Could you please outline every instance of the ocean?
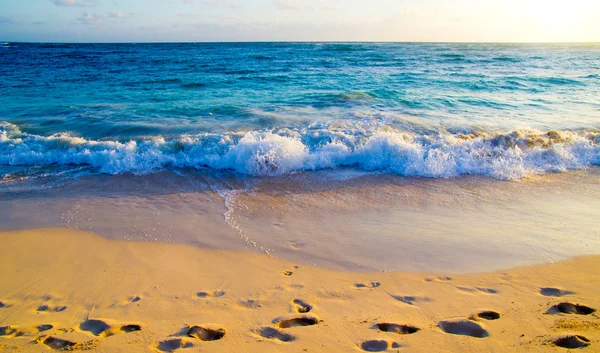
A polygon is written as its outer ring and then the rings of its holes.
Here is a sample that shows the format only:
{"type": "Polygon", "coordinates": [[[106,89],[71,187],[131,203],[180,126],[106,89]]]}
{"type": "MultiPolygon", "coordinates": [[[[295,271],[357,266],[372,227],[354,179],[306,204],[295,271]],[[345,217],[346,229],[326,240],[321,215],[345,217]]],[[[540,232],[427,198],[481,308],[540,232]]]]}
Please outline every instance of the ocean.
{"type": "Polygon", "coordinates": [[[334,43],[39,44],[9,43],[0,47],[0,176],[3,180],[59,173],[145,174],[180,168],[228,170],[244,175],[260,176],[343,168],[399,174],[404,176],[451,177],[467,174],[484,175],[500,179],[517,180],[529,175],[585,168],[600,164],[600,46],[571,44],[559,45],[334,43]]]}
{"type": "Polygon", "coordinates": [[[124,240],[178,242],[217,248],[255,249],[277,256],[333,268],[367,270],[389,269],[463,272],[489,270],[600,252],[600,240],[597,232],[600,147],[600,44],[294,43],[43,44],[3,43],[0,47],[0,196],[2,229],[66,226],[124,240]]]}

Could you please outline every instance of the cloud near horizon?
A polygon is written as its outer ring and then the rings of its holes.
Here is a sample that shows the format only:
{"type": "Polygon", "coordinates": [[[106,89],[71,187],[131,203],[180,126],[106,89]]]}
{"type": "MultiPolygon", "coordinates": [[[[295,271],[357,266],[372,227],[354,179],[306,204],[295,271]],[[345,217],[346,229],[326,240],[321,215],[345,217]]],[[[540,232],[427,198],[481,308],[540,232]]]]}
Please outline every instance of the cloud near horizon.
{"type": "Polygon", "coordinates": [[[204,6],[208,8],[220,8],[237,9],[242,7],[242,5],[237,3],[232,2],[227,0],[206,0],[202,1],[192,0],[183,0],[183,3],[187,5],[197,5],[204,6]]]}
{"type": "Polygon", "coordinates": [[[305,9],[305,6],[301,4],[294,0],[274,0],[275,5],[277,9],[282,10],[300,10],[305,9]]]}
{"type": "Polygon", "coordinates": [[[110,12],[108,13],[108,17],[118,19],[124,19],[129,18],[134,16],[134,13],[125,13],[121,11],[117,11],[115,12],[110,12]]]}
{"type": "Polygon", "coordinates": [[[97,6],[98,4],[98,0],[49,0],[57,6],[74,7],[90,7],[97,6]]]}
{"type": "Polygon", "coordinates": [[[105,15],[100,14],[96,13],[89,13],[85,12],[80,16],[75,19],[83,24],[88,25],[102,25],[105,23],[105,19],[112,19],[113,21],[118,20],[124,20],[133,17],[135,13],[126,13],[119,11],[110,12],[105,15]]]}
{"type": "Polygon", "coordinates": [[[81,16],[76,18],[79,21],[83,24],[88,25],[100,25],[104,23],[104,21],[103,16],[93,13],[95,14],[90,14],[86,12],[83,12],[81,16]]]}

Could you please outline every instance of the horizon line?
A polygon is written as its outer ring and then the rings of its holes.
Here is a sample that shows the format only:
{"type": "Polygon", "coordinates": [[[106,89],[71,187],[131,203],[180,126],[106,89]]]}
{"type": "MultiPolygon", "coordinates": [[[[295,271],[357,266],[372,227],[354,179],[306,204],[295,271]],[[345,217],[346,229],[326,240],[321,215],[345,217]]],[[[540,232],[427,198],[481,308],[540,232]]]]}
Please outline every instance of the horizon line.
{"type": "Polygon", "coordinates": [[[538,42],[518,41],[361,41],[343,40],[339,41],[335,40],[313,41],[297,41],[293,40],[289,41],[282,40],[270,41],[264,41],[260,40],[252,41],[115,41],[111,42],[107,41],[41,41],[16,41],[0,40],[0,43],[29,44],[258,44],[263,43],[267,44],[272,43],[302,44],[321,43],[358,44],[362,43],[379,44],[600,44],[600,41],[542,41],[538,42]]]}

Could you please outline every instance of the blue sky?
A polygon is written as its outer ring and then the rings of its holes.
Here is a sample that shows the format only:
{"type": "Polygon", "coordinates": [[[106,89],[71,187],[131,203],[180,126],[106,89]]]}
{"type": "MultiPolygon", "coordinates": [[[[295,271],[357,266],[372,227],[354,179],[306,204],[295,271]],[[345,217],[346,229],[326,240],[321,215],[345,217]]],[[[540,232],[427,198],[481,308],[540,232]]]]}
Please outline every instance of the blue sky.
{"type": "Polygon", "coordinates": [[[600,42],[600,1],[596,0],[378,0],[2,0],[0,4],[0,41],[85,42],[200,41],[443,41],[540,42],[565,41],[600,42]]]}

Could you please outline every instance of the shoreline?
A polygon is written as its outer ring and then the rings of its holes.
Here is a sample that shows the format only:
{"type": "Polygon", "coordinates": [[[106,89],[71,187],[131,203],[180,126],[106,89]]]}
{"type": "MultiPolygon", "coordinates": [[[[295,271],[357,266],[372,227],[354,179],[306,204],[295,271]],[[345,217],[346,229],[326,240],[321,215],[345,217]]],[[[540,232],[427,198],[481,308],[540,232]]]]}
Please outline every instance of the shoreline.
{"type": "Polygon", "coordinates": [[[43,228],[70,228],[93,233],[109,239],[164,243],[178,243],[214,249],[250,251],[269,254],[287,260],[334,270],[469,273],[484,272],[557,261],[575,256],[600,254],[600,240],[596,224],[600,214],[599,169],[540,176],[517,182],[506,182],[475,176],[447,179],[408,178],[389,175],[357,175],[350,171],[334,174],[329,172],[301,174],[275,178],[243,179],[191,172],[179,174],[166,172],[141,176],[126,175],[85,177],[53,188],[35,188],[23,193],[1,193],[0,204],[5,211],[0,214],[1,231],[43,228]]]}
{"type": "Polygon", "coordinates": [[[117,241],[70,229],[37,229],[1,233],[0,265],[4,272],[0,284],[0,327],[4,327],[5,335],[0,337],[0,351],[44,352],[65,342],[73,343],[72,349],[92,349],[99,352],[113,352],[124,348],[127,352],[196,351],[226,352],[259,350],[266,352],[390,351],[427,352],[531,351],[554,352],[558,349],[553,342],[564,336],[581,335],[594,347],[600,339],[600,320],[595,312],[582,315],[553,312],[552,307],[563,302],[599,308],[600,256],[586,256],[555,263],[488,273],[449,276],[408,272],[385,272],[367,273],[335,271],[297,264],[256,253],[205,249],[184,245],[117,241]],[[226,334],[216,341],[203,341],[220,335],[222,328],[226,334]]]}

